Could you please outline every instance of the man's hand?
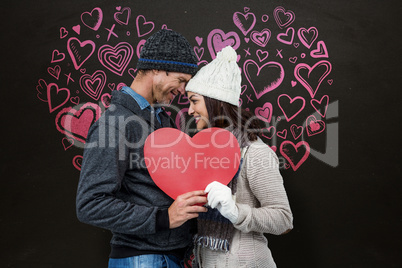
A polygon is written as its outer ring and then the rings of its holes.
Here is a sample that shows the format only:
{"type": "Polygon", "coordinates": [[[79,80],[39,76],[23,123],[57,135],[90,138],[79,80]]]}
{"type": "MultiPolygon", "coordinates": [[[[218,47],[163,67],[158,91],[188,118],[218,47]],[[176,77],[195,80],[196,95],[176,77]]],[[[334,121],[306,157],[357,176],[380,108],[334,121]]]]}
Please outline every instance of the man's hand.
{"type": "Polygon", "coordinates": [[[168,209],[169,219],[171,229],[179,227],[187,221],[194,218],[198,217],[199,213],[206,212],[208,208],[198,205],[207,203],[207,198],[203,189],[198,191],[195,191],[186,193],[179,196],[177,198],[168,209]]]}

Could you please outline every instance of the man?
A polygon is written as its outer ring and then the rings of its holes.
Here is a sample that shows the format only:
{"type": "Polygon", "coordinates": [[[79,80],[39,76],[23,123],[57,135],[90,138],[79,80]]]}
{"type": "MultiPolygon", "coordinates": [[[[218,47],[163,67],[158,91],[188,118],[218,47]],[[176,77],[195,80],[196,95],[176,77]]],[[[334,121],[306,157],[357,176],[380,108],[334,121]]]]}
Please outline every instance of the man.
{"type": "Polygon", "coordinates": [[[131,86],[112,93],[111,106],[89,130],[82,165],[76,200],[77,216],[80,221],[112,231],[111,250],[108,268],[119,267],[180,267],[186,247],[191,243],[190,220],[197,217],[199,212],[205,212],[206,208],[194,204],[207,203],[203,190],[183,194],[174,201],[157,187],[152,180],[144,163],[143,149],[145,140],[149,134],[161,127],[175,127],[174,122],[158,104],[167,104],[179,93],[184,94],[184,86],[197,71],[197,61],[191,46],[183,36],[171,30],[161,30],[150,37],[143,46],[137,66],[138,73],[131,86]]]}

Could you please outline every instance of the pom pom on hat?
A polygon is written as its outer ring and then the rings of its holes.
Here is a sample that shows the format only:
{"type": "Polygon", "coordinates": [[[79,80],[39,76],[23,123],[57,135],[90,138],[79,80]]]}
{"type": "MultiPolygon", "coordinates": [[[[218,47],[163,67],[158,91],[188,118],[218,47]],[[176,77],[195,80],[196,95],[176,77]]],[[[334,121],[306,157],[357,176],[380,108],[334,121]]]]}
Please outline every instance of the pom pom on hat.
{"type": "Polygon", "coordinates": [[[190,91],[195,93],[215,99],[229,103],[238,107],[241,89],[241,74],[236,61],[237,57],[236,51],[231,46],[227,46],[218,53],[215,59],[205,66],[201,68],[198,72],[188,83],[186,87],[186,91],[190,91]]]}

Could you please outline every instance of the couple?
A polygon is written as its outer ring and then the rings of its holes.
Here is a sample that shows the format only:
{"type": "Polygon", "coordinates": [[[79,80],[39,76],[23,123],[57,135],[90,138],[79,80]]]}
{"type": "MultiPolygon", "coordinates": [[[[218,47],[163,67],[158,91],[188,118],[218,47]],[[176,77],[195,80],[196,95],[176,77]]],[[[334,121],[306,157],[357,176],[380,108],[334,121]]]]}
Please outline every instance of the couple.
{"type": "Polygon", "coordinates": [[[213,61],[198,71],[196,57],[188,41],[181,34],[168,30],[161,30],[150,37],[143,46],[137,66],[138,74],[130,87],[124,87],[120,92],[113,92],[111,106],[89,130],[87,144],[99,144],[85,148],[77,196],[77,215],[80,221],[110,230],[113,234],[108,268],[143,267],[184,267],[185,256],[192,255],[192,267],[276,267],[263,233],[282,234],[292,229],[292,214],[279,170],[278,160],[274,152],[259,139],[259,132],[249,131],[258,129],[258,122],[239,107],[241,76],[236,60],[238,54],[230,47],[224,48],[213,61]],[[130,155],[135,154],[143,157],[144,138],[160,127],[175,127],[174,122],[158,104],[168,104],[177,93],[186,94],[190,101],[189,114],[194,116],[198,130],[210,127],[220,127],[229,130],[237,137],[242,153],[241,169],[227,186],[216,182],[209,184],[206,188],[184,194],[173,200],[156,186],[144,166],[130,167],[130,155]],[[202,206],[195,205],[200,203],[208,205],[202,206]]]}

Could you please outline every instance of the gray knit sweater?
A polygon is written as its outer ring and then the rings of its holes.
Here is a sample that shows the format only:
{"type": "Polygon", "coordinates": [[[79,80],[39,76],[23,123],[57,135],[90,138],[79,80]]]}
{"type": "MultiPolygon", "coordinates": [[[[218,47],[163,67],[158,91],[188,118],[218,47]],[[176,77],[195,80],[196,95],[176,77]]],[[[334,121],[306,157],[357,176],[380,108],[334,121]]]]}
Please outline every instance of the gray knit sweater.
{"type": "Polygon", "coordinates": [[[258,267],[275,268],[276,266],[268,246],[268,242],[263,233],[279,235],[293,228],[293,218],[286,193],[284,187],[282,178],[279,172],[279,165],[277,155],[264,143],[259,139],[243,150],[247,150],[244,158],[242,168],[238,178],[236,197],[236,202],[239,212],[239,217],[236,223],[234,236],[231,245],[230,251],[226,253],[221,251],[217,251],[206,248],[198,248],[200,262],[200,267],[258,267]]]}

